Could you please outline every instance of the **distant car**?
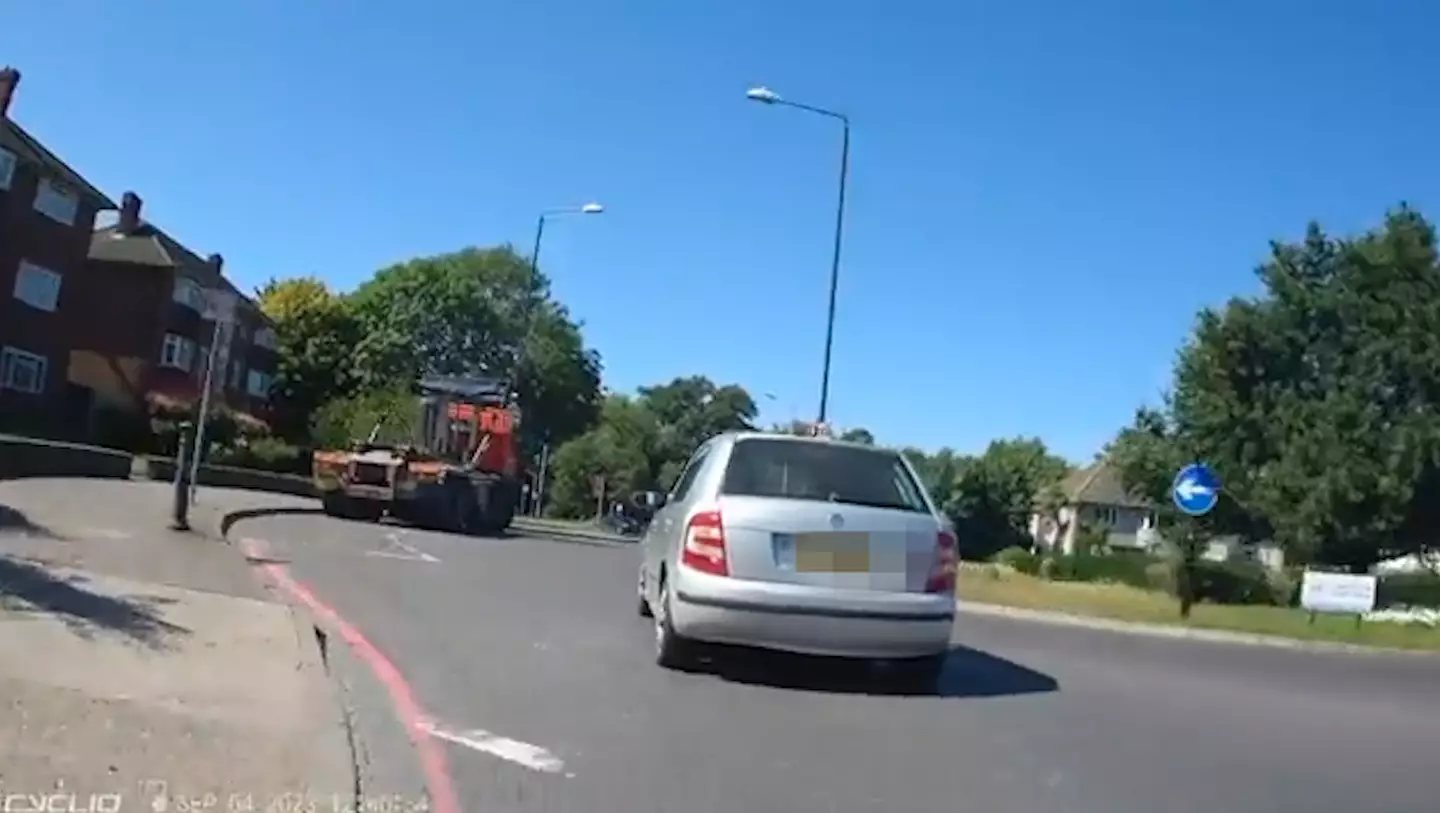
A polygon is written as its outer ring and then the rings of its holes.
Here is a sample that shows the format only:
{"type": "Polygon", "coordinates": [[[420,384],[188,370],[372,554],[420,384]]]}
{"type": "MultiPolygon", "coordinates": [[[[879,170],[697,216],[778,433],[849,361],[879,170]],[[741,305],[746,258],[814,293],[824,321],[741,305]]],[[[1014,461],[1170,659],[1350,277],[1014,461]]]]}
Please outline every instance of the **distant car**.
{"type": "Polygon", "coordinates": [[[903,456],[895,451],[821,438],[755,433],[730,433],[710,439],[692,455],[670,495],[657,512],[642,541],[638,585],[640,614],[653,618],[656,662],[672,669],[691,662],[696,642],[746,645],[798,653],[887,660],[918,686],[934,686],[949,650],[955,611],[956,536],[903,456]]]}

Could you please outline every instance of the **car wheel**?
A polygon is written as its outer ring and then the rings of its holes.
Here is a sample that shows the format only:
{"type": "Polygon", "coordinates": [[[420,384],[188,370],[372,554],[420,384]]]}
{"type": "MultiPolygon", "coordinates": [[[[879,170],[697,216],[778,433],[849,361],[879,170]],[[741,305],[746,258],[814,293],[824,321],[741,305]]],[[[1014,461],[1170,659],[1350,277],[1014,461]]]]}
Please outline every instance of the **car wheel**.
{"type": "Polygon", "coordinates": [[[654,621],[655,655],[656,662],[659,666],[669,669],[683,669],[692,662],[693,644],[675,632],[672,622],[670,591],[666,580],[662,578],[657,591],[657,601],[652,609],[654,621]]]}
{"type": "Polygon", "coordinates": [[[946,652],[941,654],[906,660],[898,664],[897,676],[900,689],[904,691],[917,694],[935,694],[939,689],[947,658],[946,652]]]}
{"type": "Polygon", "coordinates": [[[643,565],[639,572],[637,591],[637,611],[639,616],[643,618],[652,618],[653,614],[646,596],[645,579],[643,565]]]}

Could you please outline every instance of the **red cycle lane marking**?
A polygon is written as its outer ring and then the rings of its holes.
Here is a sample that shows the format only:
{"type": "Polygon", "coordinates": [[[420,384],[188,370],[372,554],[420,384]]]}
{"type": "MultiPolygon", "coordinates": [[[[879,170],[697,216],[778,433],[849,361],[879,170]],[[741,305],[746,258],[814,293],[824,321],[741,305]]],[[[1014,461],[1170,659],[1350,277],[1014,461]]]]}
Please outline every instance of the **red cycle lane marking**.
{"type": "Polygon", "coordinates": [[[282,564],[265,561],[269,546],[263,540],[242,539],[241,550],[269,579],[273,584],[335,629],[356,654],[364,661],[385,688],[397,713],[417,751],[434,813],[462,813],[449,771],[444,747],[429,734],[433,725],[416,700],[413,691],[398,668],[355,627],[347,621],[334,609],[317,597],[310,588],[294,579],[282,564]]]}

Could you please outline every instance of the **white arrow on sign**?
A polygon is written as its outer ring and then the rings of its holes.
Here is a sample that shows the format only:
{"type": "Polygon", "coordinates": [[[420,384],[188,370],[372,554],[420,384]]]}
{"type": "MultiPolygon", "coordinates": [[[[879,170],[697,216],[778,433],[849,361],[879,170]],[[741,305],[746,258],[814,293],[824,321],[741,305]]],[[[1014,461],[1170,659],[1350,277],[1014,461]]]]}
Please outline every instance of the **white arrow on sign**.
{"type": "Polygon", "coordinates": [[[1214,493],[1214,490],[1191,479],[1184,479],[1176,486],[1176,493],[1184,500],[1190,500],[1198,496],[1206,496],[1214,493]]]}

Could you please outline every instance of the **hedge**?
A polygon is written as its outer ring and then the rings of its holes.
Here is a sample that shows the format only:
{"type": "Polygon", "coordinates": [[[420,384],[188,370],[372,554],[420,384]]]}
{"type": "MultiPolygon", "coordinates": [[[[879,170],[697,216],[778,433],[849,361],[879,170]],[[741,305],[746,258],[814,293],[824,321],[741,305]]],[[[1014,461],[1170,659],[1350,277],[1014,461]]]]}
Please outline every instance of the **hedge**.
{"type": "MultiPolygon", "coordinates": [[[[139,478],[166,481],[174,479],[176,461],[168,458],[137,456],[117,450],[66,442],[0,435],[0,480],[33,477],[91,477],[117,479],[139,478]]],[[[316,495],[309,477],[221,465],[201,464],[198,480],[200,485],[281,493],[305,497],[316,495]]]]}
{"type": "MultiPolygon", "coordinates": [[[[995,562],[1025,574],[1055,581],[1113,583],[1177,594],[1176,563],[1167,559],[1131,553],[1056,555],[1043,555],[1017,547],[1003,550],[994,557],[995,562]]],[[[1212,603],[1287,606],[1298,606],[1302,570],[1273,571],[1253,562],[1199,560],[1193,563],[1192,573],[1195,600],[1212,603]]],[[[1425,573],[1405,573],[1381,576],[1377,585],[1377,607],[1413,606],[1440,607],[1440,575],[1425,573]]]]}
{"type": "Polygon", "coordinates": [[[87,477],[125,479],[131,477],[135,461],[131,454],[115,450],[60,441],[43,441],[12,436],[0,436],[0,480],[27,477],[87,477]]]}

